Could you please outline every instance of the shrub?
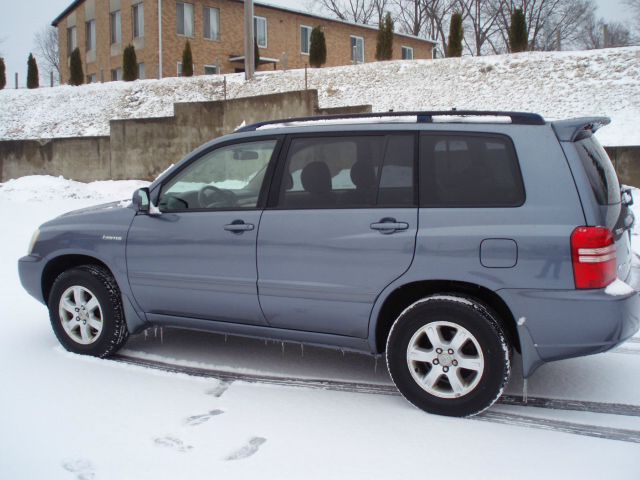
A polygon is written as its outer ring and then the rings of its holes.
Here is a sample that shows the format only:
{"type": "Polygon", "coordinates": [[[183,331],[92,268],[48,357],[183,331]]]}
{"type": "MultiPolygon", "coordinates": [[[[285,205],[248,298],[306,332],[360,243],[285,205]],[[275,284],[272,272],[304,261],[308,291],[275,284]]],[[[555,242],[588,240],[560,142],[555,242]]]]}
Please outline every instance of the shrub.
{"type": "Polygon", "coordinates": [[[326,63],[327,51],[325,35],[320,26],[315,26],[312,30],[310,37],[309,58],[309,63],[313,68],[318,68],[326,63]]]}

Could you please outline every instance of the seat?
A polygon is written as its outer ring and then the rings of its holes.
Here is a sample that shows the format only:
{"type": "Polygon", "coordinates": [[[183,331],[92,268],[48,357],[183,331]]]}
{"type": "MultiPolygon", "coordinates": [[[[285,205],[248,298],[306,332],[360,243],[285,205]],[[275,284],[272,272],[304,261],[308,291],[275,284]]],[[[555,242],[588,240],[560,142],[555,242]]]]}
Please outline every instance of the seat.
{"type": "Polygon", "coordinates": [[[358,206],[375,206],[376,200],[378,182],[375,171],[369,160],[362,159],[355,162],[351,168],[350,173],[350,177],[352,182],[356,188],[346,193],[343,198],[344,204],[358,206]]]}
{"type": "Polygon", "coordinates": [[[306,165],[301,172],[301,182],[306,195],[300,196],[296,199],[296,206],[304,208],[324,208],[335,204],[335,199],[332,193],[331,173],[326,163],[319,161],[315,161],[306,165]]]}

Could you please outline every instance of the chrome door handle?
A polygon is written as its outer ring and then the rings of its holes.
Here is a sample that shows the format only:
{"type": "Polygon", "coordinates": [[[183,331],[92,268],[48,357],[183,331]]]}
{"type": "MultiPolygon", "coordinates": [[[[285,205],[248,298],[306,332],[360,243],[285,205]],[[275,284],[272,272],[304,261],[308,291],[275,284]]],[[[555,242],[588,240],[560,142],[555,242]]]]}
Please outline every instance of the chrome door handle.
{"type": "Polygon", "coordinates": [[[233,233],[240,234],[246,231],[251,231],[255,228],[253,224],[246,223],[241,220],[236,220],[229,224],[225,225],[223,230],[229,231],[233,233]]]}
{"type": "Polygon", "coordinates": [[[379,221],[370,225],[370,229],[379,231],[384,234],[388,234],[393,233],[397,231],[403,230],[407,230],[409,226],[408,223],[402,222],[398,222],[393,218],[384,218],[379,221]]]}

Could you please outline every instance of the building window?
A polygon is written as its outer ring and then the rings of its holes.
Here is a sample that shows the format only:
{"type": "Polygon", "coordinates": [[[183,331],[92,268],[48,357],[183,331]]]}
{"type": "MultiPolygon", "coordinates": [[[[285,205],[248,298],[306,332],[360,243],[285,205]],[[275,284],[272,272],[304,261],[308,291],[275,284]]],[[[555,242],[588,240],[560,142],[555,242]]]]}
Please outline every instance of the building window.
{"type": "Polygon", "coordinates": [[[219,8],[204,7],[204,17],[203,21],[204,27],[204,38],[212,40],[220,40],[219,8]]]}
{"type": "Polygon", "coordinates": [[[179,2],[176,5],[177,34],[192,37],[194,36],[194,8],[192,4],[179,2]]]}
{"type": "Polygon", "coordinates": [[[96,74],[90,74],[86,76],[86,83],[88,84],[92,83],[96,83],[97,79],[96,74]]]}
{"type": "MultiPolygon", "coordinates": [[[[183,67],[182,62],[178,62],[177,65],[177,75],[180,77],[184,76],[183,75],[183,67]]],[[[192,64],[192,71],[195,72],[195,64],[192,64]]]]}
{"type": "Polygon", "coordinates": [[[86,23],[86,52],[93,51],[96,47],[96,24],[95,20],[91,20],[86,23]]]}
{"type": "Polygon", "coordinates": [[[267,48],[268,43],[267,24],[267,19],[263,17],[254,16],[254,28],[255,36],[257,41],[258,47],[263,48],[267,48]]]}
{"type": "Polygon", "coordinates": [[[413,55],[413,48],[411,47],[403,46],[401,47],[402,53],[402,59],[405,60],[413,60],[414,56],[413,55]]]}
{"type": "Polygon", "coordinates": [[[118,81],[122,80],[122,69],[120,68],[116,69],[111,70],[111,80],[114,81],[118,81]]]}
{"type": "Polygon", "coordinates": [[[351,36],[351,56],[352,62],[357,63],[364,63],[364,39],[361,37],[351,36]]]}
{"type": "Polygon", "coordinates": [[[67,42],[68,52],[69,56],[77,47],[77,43],[76,28],[75,26],[67,29],[67,42]]]}
{"type": "Polygon", "coordinates": [[[204,68],[204,74],[207,75],[214,75],[219,73],[218,67],[215,65],[205,65],[204,68]]]}
{"type": "Polygon", "coordinates": [[[133,38],[140,38],[144,37],[144,4],[140,3],[132,6],[132,10],[133,32],[133,38]]]}
{"type": "Polygon", "coordinates": [[[122,38],[121,11],[115,11],[110,14],[111,20],[111,44],[119,44],[122,42],[122,38]]]}
{"type": "Polygon", "coordinates": [[[310,53],[310,49],[311,37],[312,27],[303,25],[301,25],[300,34],[301,49],[300,52],[307,55],[310,53]]]}
{"type": "Polygon", "coordinates": [[[138,66],[138,78],[141,79],[145,79],[146,77],[145,64],[143,63],[139,63],[138,66]]]}

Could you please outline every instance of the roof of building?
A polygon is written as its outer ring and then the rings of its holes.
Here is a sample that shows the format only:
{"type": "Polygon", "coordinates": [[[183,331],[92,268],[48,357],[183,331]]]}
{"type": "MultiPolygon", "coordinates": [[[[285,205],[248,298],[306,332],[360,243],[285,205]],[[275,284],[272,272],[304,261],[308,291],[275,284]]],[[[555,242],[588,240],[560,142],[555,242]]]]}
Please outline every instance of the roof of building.
{"type": "MultiPolygon", "coordinates": [[[[378,30],[377,26],[362,24],[329,17],[286,7],[263,2],[254,2],[254,6],[272,9],[304,16],[321,20],[334,22],[367,29],[378,30]]],[[[63,19],[86,0],[74,0],[64,11],[53,20],[52,26],[56,27],[63,19]]],[[[415,40],[427,42],[433,44],[438,43],[432,40],[420,37],[409,34],[394,32],[395,35],[410,38],[415,40]]],[[[229,0],[239,3],[244,3],[244,0],[229,0]]]]}

